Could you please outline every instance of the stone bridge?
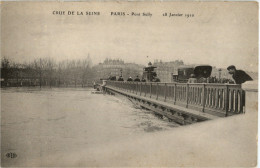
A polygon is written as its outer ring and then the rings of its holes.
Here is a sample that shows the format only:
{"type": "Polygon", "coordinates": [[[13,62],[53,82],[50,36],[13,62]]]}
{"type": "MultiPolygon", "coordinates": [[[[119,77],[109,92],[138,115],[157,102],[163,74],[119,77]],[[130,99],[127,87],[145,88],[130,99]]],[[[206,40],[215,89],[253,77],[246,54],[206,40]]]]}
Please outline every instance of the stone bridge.
{"type": "Polygon", "coordinates": [[[161,117],[167,117],[170,121],[174,121],[182,125],[208,120],[244,113],[245,103],[245,93],[241,86],[242,85],[226,84],[200,83],[193,84],[183,83],[164,83],[130,82],[110,81],[106,81],[106,85],[104,86],[104,90],[109,93],[118,94],[128,97],[132,102],[146,109],[148,109],[154,112],[161,117]]]}

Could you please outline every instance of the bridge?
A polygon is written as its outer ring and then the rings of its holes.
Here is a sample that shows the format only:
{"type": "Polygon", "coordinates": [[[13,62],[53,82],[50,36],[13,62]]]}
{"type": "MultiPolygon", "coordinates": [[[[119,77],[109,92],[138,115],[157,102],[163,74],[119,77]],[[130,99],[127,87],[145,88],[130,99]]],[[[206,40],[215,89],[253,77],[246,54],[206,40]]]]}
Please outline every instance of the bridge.
{"type": "Polygon", "coordinates": [[[238,114],[244,113],[245,101],[245,93],[241,86],[242,85],[226,84],[200,83],[192,84],[194,83],[165,83],[143,82],[107,81],[104,90],[109,93],[118,94],[128,97],[135,104],[154,112],[161,117],[167,117],[171,121],[177,122],[182,125],[194,123],[218,118],[222,117],[226,117],[238,114]]]}

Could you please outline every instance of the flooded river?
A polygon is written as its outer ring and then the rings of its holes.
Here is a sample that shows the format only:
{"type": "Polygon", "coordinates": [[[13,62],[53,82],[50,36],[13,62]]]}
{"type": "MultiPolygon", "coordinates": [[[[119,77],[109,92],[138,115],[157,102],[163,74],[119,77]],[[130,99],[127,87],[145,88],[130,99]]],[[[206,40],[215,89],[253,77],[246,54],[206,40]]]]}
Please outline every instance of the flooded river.
{"type": "Polygon", "coordinates": [[[48,157],[58,154],[64,154],[79,150],[94,150],[95,146],[100,146],[137,136],[145,134],[155,134],[162,131],[174,129],[178,125],[158,118],[151,112],[134,106],[127,98],[123,97],[99,94],[91,94],[92,89],[80,88],[46,88],[42,89],[38,88],[8,88],[6,89],[1,89],[1,127],[2,139],[1,154],[3,166],[48,166],[48,157]],[[7,153],[14,153],[18,156],[14,158],[7,157],[7,153]],[[31,163],[33,159],[36,163],[31,163]]]}

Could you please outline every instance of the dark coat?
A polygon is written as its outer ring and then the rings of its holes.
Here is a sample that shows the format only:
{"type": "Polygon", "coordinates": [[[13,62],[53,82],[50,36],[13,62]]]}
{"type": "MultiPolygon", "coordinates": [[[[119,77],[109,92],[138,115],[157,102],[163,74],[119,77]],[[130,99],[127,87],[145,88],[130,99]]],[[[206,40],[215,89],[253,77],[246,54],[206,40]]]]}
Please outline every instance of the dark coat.
{"type": "Polygon", "coordinates": [[[125,80],[121,77],[119,77],[118,81],[123,81],[125,80]]]}
{"type": "Polygon", "coordinates": [[[247,81],[249,81],[253,80],[247,73],[242,70],[237,70],[236,69],[235,74],[232,75],[233,78],[236,83],[237,84],[241,84],[247,81]]]}
{"type": "Polygon", "coordinates": [[[141,79],[137,78],[133,81],[138,82],[140,82],[140,80],[141,79]]]}

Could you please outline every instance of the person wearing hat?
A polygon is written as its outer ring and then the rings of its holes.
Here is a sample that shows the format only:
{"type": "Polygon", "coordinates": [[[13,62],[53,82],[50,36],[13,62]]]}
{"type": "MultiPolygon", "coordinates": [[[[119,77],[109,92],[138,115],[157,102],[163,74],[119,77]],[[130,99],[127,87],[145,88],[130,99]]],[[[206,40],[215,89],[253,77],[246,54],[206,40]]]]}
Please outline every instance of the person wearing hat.
{"type": "Polygon", "coordinates": [[[132,77],[131,76],[126,80],[129,81],[133,81],[132,77]]]}
{"type": "Polygon", "coordinates": [[[141,81],[138,75],[137,75],[134,81],[136,82],[140,82],[141,81]]]}
{"type": "Polygon", "coordinates": [[[235,66],[233,65],[229,65],[231,66],[227,67],[227,69],[229,72],[229,74],[232,74],[232,78],[233,78],[236,84],[241,84],[247,81],[249,81],[253,80],[247,73],[242,70],[237,70],[235,66]]]}
{"type": "Polygon", "coordinates": [[[141,82],[146,82],[146,80],[143,76],[141,82]]]}

